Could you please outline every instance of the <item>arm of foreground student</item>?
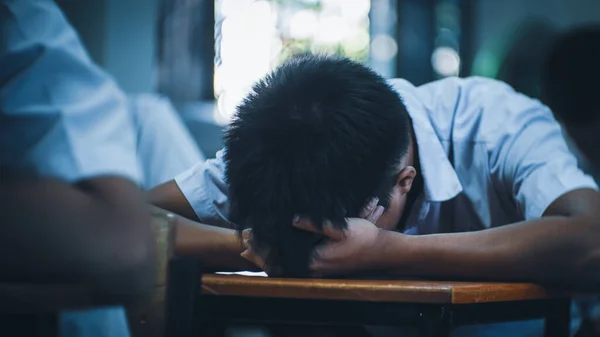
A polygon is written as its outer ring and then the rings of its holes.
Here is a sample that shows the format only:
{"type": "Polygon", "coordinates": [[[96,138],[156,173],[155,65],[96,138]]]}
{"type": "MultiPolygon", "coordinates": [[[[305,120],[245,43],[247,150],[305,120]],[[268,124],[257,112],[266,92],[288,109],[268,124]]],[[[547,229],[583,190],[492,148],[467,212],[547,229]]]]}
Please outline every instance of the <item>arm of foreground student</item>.
{"type": "Polygon", "coordinates": [[[140,191],[134,184],[122,178],[104,176],[87,179],[74,184],[52,179],[37,179],[0,182],[0,215],[2,231],[0,238],[0,264],[2,268],[0,282],[34,284],[32,285],[67,284],[84,287],[94,304],[115,304],[137,299],[151,290],[154,279],[154,249],[149,217],[140,191]]]}
{"type": "MultiPolygon", "coordinates": [[[[444,278],[471,278],[501,280],[521,280],[593,289],[599,289],[600,283],[600,196],[597,191],[581,189],[566,194],[555,201],[546,211],[543,218],[475,232],[413,236],[378,229],[370,222],[358,219],[351,219],[347,232],[339,232],[328,227],[324,234],[332,238],[332,242],[325,244],[317,249],[312,269],[316,275],[332,275],[367,270],[393,271],[401,275],[444,278]]],[[[296,226],[309,230],[316,231],[309,222],[302,221],[296,226]]]]}

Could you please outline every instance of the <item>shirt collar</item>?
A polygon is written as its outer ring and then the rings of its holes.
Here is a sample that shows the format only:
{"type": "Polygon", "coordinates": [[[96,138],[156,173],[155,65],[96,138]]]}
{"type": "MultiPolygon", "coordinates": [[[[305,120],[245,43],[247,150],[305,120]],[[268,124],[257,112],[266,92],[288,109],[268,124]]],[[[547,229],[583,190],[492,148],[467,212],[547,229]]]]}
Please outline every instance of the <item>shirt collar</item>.
{"type": "Polygon", "coordinates": [[[408,84],[412,90],[417,89],[404,80],[405,84],[392,86],[399,92],[411,118],[417,144],[421,173],[423,178],[424,186],[425,200],[432,202],[441,202],[449,200],[462,192],[463,188],[455,171],[447,156],[445,149],[437,136],[421,102],[415,96],[405,92],[400,87],[408,84]]]}

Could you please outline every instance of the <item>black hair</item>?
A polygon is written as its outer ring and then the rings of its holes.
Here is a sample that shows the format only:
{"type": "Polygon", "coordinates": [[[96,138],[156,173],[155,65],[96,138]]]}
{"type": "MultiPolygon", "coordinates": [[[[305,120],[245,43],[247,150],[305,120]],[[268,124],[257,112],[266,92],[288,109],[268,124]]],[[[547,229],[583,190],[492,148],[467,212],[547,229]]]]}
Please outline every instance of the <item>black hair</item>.
{"type": "Polygon", "coordinates": [[[237,112],[225,136],[226,180],[229,186],[230,220],[241,230],[252,227],[254,244],[260,250],[269,247],[267,265],[281,266],[284,276],[308,277],[308,262],[314,247],[322,237],[292,227],[292,219],[296,214],[308,217],[319,227],[326,218],[339,228],[346,228],[346,217],[356,217],[371,197],[378,196],[384,206],[388,200],[398,172],[398,165],[409,148],[409,118],[406,108],[398,95],[383,78],[362,64],[344,58],[325,56],[305,55],[288,61],[254,85],[253,90],[237,108],[237,112]]]}
{"type": "Polygon", "coordinates": [[[565,33],[558,38],[553,45],[545,63],[542,81],[543,100],[553,111],[557,118],[568,126],[585,124],[597,118],[600,113],[600,103],[598,99],[597,84],[600,79],[600,25],[593,25],[580,27],[565,33]]]}

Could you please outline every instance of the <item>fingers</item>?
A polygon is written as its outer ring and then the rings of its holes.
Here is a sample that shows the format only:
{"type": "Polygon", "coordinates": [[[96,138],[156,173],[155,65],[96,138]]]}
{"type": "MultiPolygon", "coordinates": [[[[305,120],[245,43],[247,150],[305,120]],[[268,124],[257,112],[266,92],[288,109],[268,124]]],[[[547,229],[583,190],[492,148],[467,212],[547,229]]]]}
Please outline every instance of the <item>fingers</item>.
{"type": "Polygon", "coordinates": [[[246,249],[239,255],[243,258],[247,260],[258,267],[264,271],[265,271],[266,267],[264,259],[250,249],[246,249]]]}
{"type": "Polygon", "coordinates": [[[384,212],[384,210],[385,210],[383,206],[377,206],[373,212],[364,219],[374,224],[376,224],[378,220],[384,212]]]}
{"type": "Polygon", "coordinates": [[[251,229],[249,228],[242,231],[242,239],[245,240],[249,240],[251,236],[251,229]]]}
{"type": "Polygon", "coordinates": [[[296,216],[293,221],[293,226],[299,229],[319,234],[322,234],[322,231],[315,226],[309,219],[305,218],[301,218],[298,216],[296,216]]]}
{"type": "Polygon", "coordinates": [[[251,229],[245,229],[242,233],[242,243],[245,250],[239,255],[249,261],[258,267],[265,270],[266,263],[264,258],[254,250],[252,244],[251,229]]]}
{"type": "Polygon", "coordinates": [[[244,239],[243,242],[245,249],[240,255],[243,258],[247,260],[255,265],[259,268],[266,272],[267,271],[266,261],[262,254],[260,254],[253,249],[250,239],[244,239]]]}
{"type": "Polygon", "coordinates": [[[376,198],[372,198],[366,206],[361,212],[359,215],[359,217],[364,218],[366,218],[373,213],[373,212],[376,208],[379,201],[379,199],[375,197],[376,198]]]}
{"type": "Polygon", "coordinates": [[[335,228],[331,222],[327,220],[323,223],[322,230],[317,227],[308,219],[301,218],[296,221],[293,224],[296,228],[307,231],[315,233],[324,235],[333,240],[338,241],[342,240],[345,236],[344,230],[342,229],[335,228]]]}
{"type": "Polygon", "coordinates": [[[328,242],[322,243],[316,246],[312,253],[309,264],[309,269],[312,277],[320,278],[332,275],[338,269],[339,265],[340,249],[343,249],[345,242],[328,242]]]}
{"type": "Polygon", "coordinates": [[[251,247],[243,251],[240,255],[243,258],[247,260],[261,269],[266,272],[268,276],[273,277],[278,277],[282,275],[282,269],[277,266],[267,266],[265,259],[259,254],[254,251],[251,247]]]}
{"type": "Polygon", "coordinates": [[[329,238],[335,241],[340,241],[344,239],[345,237],[345,233],[343,229],[341,229],[334,227],[332,223],[328,220],[323,223],[323,229],[322,233],[329,238]]]}
{"type": "Polygon", "coordinates": [[[247,260],[265,272],[270,276],[274,276],[276,277],[282,275],[282,269],[277,266],[267,266],[266,261],[271,249],[265,248],[258,250],[253,246],[252,233],[251,229],[247,229],[242,232],[242,244],[245,249],[240,255],[243,258],[247,260]]]}

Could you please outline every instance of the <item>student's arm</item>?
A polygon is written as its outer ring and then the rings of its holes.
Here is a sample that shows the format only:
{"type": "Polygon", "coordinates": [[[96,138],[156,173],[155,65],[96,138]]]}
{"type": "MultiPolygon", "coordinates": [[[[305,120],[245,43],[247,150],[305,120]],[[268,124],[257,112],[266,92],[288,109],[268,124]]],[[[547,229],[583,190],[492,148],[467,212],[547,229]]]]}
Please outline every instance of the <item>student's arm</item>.
{"type": "Polygon", "coordinates": [[[174,213],[183,217],[197,221],[199,220],[197,215],[177,184],[175,180],[171,180],[156,187],[147,192],[147,199],[149,203],[156,206],[174,213]]]}
{"type": "Polygon", "coordinates": [[[240,256],[243,250],[241,239],[227,219],[228,213],[228,192],[224,177],[223,151],[219,151],[215,158],[197,164],[171,181],[156,187],[147,193],[147,198],[150,203],[156,206],[179,215],[176,220],[176,235],[174,252],[178,255],[197,257],[205,270],[220,271],[257,270],[255,266],[240,256]]]}
{"type": "MultiPolygon", "coordinates": [[[[443,279],[466,279],[524,281],[563,285],[585,289],[596,290],[600,288],[600,211],[600,197],[595,190],[583,189],[570,192],[556,200],[548,209],[544,218],[509,225],[475,232],[413,236],[379,229],[367,220],[351,219],[345,233],[327,227],[323,233],[333,240],[317,249],[311,268],[315,276],[341,275],[369,271],[391,272],[399,275],[443,279]]],[[[312,224],[302,221],[297,226],[302,229],[319,232],[312,224]]]]}
{"type": "Polygon", "coordinates": [[[175,222],[176,226],[175,234],[174,253],[181,256],[189,256],[197,258],[200,262],[204,271],[229,271],[252,270],[258,270],[256,266],[244,259],[240,255],[244,249],[239,236],[234,230],[197,223],[181,217],[177,217],[175,222]]]}
{"type": "Polygon", "coordinates": [[[226,228],[234,228],[228,219],[229,211],[228,188],[224,178],[225,164],[223,160],[224,149],[217,152],[216,157],[199,163],[184,172],[171,181],[156,187],[147,193],[147,198],[150,203],[174,213],[196,221],[226,228]]]}
{"type": "Polygon", "coordinates": [[[395,270],[403,274],[434,277],[473,278],[501,280],[521,280],[566,285],[597,290],[600,286],[600,211],[600,197],[596,191],[583,189],[568,193],[557,200],[547,209],[546,215],[557,215],[477,232],[420,236],[407,236],[390,232],[382,232],[380,238],[382,251],[379,256],[382,268],[395,270]]]}
{"type": "Polygon", "coordinates": [[[548,109],[537,102],[515,93],[505,85],[498,82],[489,82],[477,96],[463,92],[463,96],[481,100],[470,105],[463,102],[459,105],[474,109],[493,109],[484,118],[502,119],[501,123],[494,123],[489,131],[489,158],[490,178],[496,191],[507,196],[524,216],[525,221],[477,232],[412,236],[378,230],[368,222],[352,219],[347,235],[338,237],[338,243],[324,246],[318,252],[314,267],[317,272],[324,274],[341,273],[372,268],[393,271],[402,275],[439,278],[466,278],[504,280],[522,280],[597,289],[600,285],[600,199],[595,182],[577,168],[577,162],[566,146],[561,130],[548,109]]]}
{"type": "Polygon", "coordinates": [[[227,219],[228,211],[228,191],[223,176],[224,169],[223,152],[219,151],[215,158],[197,164],[171,181],[158,186],[147,192],[147,199],[151,204],[176,214],[176,235],[174,252],[178,255],[197,257],[205,270],[221,271],[256,270],[256,266],[241,257],[243,249],[240,238],[227,219]]]}
{"type": "Polygon", "coordinates": [[[384,233],[383,240],[390,251],[383,256],[384,266],[398,271],[425,276],[458,278],[462,277],[507,280],[522,280],[598,289],[600,284],[600,196],[593,180],[578,169],[576,159],[568,149],[559,125],[547,108],[536,101],[515,93],[507,86],[498,82],[490,82],[482,81],[479,97],[485,97],[464,106],[472,105],[486,111],[487,115],[500,115],[504,121],[490,131],[488,156],[491,181],[498,194],[507,195],[526,220],[514,224],[472,233],[445,234],[417,237],[399,236],[393,233],[384,233]],[[392,261],[390,255],[399,254],[401,250],[405,253],[397,256],[403,261],[392,261]]]}
{"type": "Polygon", "coordinates": [[[94,303],[109,304],[128,302],[148,293],[154,282],[154,248],[147,206],[144,205],[141,193],[135,185],[124,179],[113,177],[100,177],[85,180],[75,185],[52,179],[23,180],[0,183],[0,213],[2,232],[0,236],[0,264],[2,268],[0,282],[11,282],[35,284],[71,284],[85,287],[94,303]]]}

